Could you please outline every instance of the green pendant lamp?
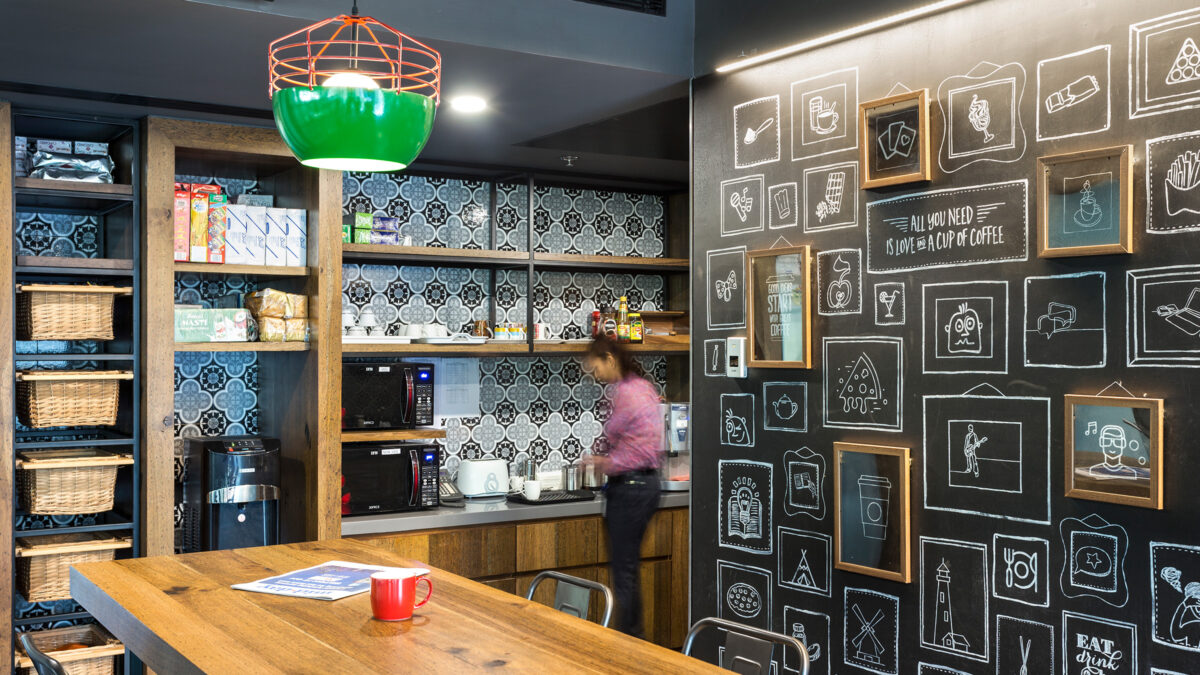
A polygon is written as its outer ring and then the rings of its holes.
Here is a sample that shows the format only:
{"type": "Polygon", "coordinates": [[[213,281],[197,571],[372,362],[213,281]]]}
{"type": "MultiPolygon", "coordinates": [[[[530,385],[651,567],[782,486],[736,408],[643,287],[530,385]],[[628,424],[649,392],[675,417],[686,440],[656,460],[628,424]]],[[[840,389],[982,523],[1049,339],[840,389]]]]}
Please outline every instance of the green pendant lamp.
{"type": "Polygon", "coordinates": [[[431,132],[440,93],[441,57],[437,51],[372,18],[359,16],[356,1],[351,14],[326,19],[269,44],[270,90],[275,121],[283,139],[303,165],[324,169],[377,172],[403,170],[420,154],[431,132]]]}

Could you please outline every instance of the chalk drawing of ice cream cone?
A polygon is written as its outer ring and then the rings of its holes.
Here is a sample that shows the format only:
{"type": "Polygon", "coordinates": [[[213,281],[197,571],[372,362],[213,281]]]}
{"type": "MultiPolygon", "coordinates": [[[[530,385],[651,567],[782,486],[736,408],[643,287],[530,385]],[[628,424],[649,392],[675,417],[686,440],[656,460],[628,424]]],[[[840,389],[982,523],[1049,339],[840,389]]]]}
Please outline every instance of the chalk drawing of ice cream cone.
{"type": "Polygon", "coordinates": [[[990,107],[988,101],[979,99],[977,95],[973,94],[968,111],[968,119],[975,130],[984,133],[984,143],[989,143],[996,137],[989,132],[989,128],[991,119],[990,114],[990,107]]]}

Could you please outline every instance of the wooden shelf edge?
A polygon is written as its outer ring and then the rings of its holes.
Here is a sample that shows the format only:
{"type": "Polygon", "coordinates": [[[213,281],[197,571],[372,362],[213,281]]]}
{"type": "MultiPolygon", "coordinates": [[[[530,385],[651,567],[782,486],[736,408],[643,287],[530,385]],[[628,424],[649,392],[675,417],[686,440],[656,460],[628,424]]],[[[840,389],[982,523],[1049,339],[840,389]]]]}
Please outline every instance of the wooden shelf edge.
{"type": "Polygon", "coordinates": [[[659,268],[668,267],[686,270],[691,262],[686,258],[662,258],[627,256],[588,255],[544,253],[534,253],[534,264],[542,263],[551,266],[557,264],[565,266],[572,265],[593,265],[597,266],[638,267],[659,268]]]}
{"type": "Polygon", "coordinates": [[[108,183],[97,183],[77,181],[41,179],[26,177],[16,177],[13,181],[14,188],[18,190],[39,190],[65,192],[91,193],[97,196],[133,197],[133,188],[131,184],[108,183]]]}
{"type": "Polygon", "coordinates": [[[219,342],[175,343],[175,352],[230,352],[245,351],[268,352],[290,352],[307,351],[310,347],[309,342],[219,342]]]}
{"type": "Polygon", "coordinates": [[[461,263],[504,264],[524,263],[529,261],[529,253],[520,251],[507,251],[487,249],[467,249],[377,244],[364,244],[342,243],[343,259],[393,259],[419,262],[424,260],[441,261],[456,259],[461,263]]]}
{"type": "Polygon", "coordinates": [[[341,434],[342,442],[369,442],[438,439],[446,439],[446,428],[419,428],[417,429],[375,431],[371,430],[343,430],[341,434]]]}
{"type": "Polygon", "coordinates": [[[342,348],[343,354],[416,354],[430,356],[441,354],[489,354],[508,355],[528,353],[528,343],[524,341],[514,341],[513,344],[502,344],[494,343],[478,345],[442,345],[420,344],[365,344],[343,343],[342,348]]]}
{"type": "Polygon", "coordinates": [[[17,256],[15,265],[24,267],[77,268],[83,270],[100,269],[133,270],[133,260],[121,258],[85,258],[46,256],[17,256]]]}
{"type": "Polygon", "coordinates": [[[251,265],[243,264],[218,264],[174,262],[174,269],[175,273],[186,273],[232,275],[292,277],[306,277],[310,272],[310,268],[306,267],[251,265]]]}

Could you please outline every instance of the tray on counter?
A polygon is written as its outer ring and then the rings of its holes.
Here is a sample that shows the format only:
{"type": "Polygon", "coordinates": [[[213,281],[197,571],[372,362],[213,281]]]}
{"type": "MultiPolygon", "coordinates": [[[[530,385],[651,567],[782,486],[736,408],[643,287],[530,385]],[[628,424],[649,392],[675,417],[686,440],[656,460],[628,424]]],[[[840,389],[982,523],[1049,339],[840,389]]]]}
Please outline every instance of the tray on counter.
{"type": "Polygon", "coordinates": [[[595,494],[590,490],[582,489],[569,491],[559,490],[543,490],[537,500],[530,500],[520,493],[510,493],[507,497],[508,501],[526,505],[556,504],[587,501],[595,500],[595,494]]]}

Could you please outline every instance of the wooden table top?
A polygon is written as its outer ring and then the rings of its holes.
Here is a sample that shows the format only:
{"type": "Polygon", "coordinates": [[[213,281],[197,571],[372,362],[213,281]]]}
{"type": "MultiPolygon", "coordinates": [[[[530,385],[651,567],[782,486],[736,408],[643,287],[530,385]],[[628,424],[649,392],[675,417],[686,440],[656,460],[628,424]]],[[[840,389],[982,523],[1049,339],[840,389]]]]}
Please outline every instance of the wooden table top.
{"type": "Polygon", "coordinates": [[[709,664],[413,560],[403,558],[383,549],[350,539],[83,564],[71,569],[71,595],[150,668],[159,673],[365,673],[502,671],[520,673],[572,672],[591,673],[629,672],[680,673],[726,672],[709,664]],[[408,622],[379,622],[371,618],[369,592],[332,602],[232,590],[229,586],[292,571],[333,560],[432,569],[433,599],[408,622]]]}

